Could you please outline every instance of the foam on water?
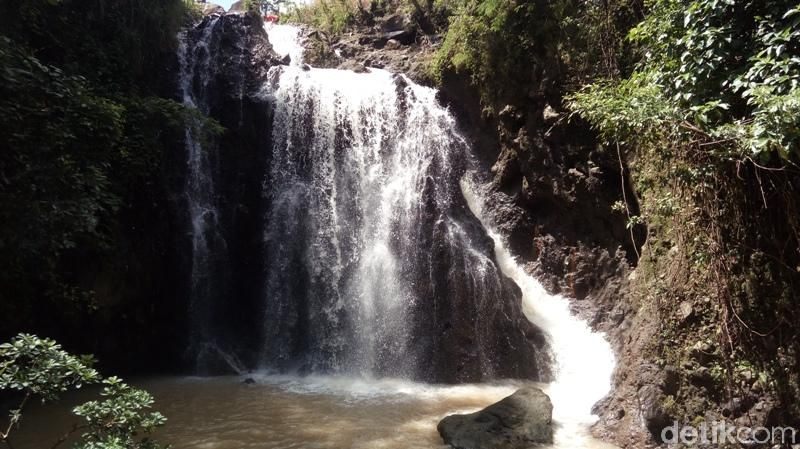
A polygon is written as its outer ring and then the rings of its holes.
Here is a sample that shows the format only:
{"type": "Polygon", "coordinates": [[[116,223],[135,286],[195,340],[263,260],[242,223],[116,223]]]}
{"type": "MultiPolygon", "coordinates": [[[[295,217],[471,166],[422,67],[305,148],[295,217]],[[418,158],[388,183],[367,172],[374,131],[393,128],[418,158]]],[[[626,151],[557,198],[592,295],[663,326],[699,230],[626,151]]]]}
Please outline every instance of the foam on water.
{"type": "Polygon", "coordinates": [[[409,381],[404,379],[351,377],[347,376],[325,376],[261,375],[253,376],[258,383],[272,385],[297,394],[321,394],[337,396],[347,401],[396,400],[426,400],[469,397],[478,400],[482,398],[489,401],[495,398],[510,395],[524,383],[518,382],[507,382],[492,384],[474,384],[440,385],[409,381]]]}

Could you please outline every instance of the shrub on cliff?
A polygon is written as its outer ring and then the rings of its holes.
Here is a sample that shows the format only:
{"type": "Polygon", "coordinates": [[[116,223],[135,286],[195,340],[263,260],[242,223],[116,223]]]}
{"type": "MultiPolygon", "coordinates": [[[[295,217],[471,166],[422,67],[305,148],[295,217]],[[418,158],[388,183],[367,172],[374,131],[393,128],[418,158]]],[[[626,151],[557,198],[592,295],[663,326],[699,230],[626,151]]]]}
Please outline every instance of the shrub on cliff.
{"type": "Polygon", "coordinates": [[[452,12],[443,42],[432,68],[434,78],[441,79],[449,71],[468,76],[481,94],[485,103],[520,97],[518,93],[534,91],[545,94],[559,94],[588,79],[598,76],[618,76],[622,70],[621,64],[628,58],[627,47],[621,37],[638,15],[640,7],[637,0],[618,0],[606,2],[596,2],[577,0],[540,1],[489,0],[459,0],[450,3],[452,12]]]}
{"type": "MultiPolygon", "coordinates": [[[[673,344],[660,346],[658,358],[681,367],[685,350],[702,336],[715,334],[719,351],[703,369],[719,373],[709,391],[726,391],[726,399],[746,396],[766,387],[782,399],[782,410],[798,418],[800,411],[794,399],[800,390],[797,319],[800,302],[800,211],[797,207],[800,153],[800,8],[792,1],[650,0],[646,18],[628,34],[640,58],[630,77],[599,80],[572,96],[572,108],[594,126],[606,142],[631,162],[645,221],[651,226],[642,266],[649,278],[641,295],[657,297],[662,309],[663,340],[673,344]],[[684,301],[703,311],[703,319],[684,324],[677,315],[675,305],[684,301]],[[667,271],[678,272],[673,279],[662,276],[667,271]],[[739,364],[754,367],[742,370],[739,364]]],[[[690,419],[709,407],[690,398],[714,395],[693,391],[689,384],[676,399],[682,410],[676,410],[679,417],[690,419]]]]}

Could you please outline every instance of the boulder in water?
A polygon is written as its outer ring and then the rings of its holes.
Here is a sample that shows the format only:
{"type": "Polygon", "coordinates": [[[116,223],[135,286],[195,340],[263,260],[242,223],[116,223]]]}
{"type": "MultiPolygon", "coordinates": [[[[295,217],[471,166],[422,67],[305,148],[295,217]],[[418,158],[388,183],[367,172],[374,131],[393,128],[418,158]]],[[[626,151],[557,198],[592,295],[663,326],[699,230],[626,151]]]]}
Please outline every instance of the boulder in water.
{"type": "Polygon", "coordinates": [[[552,443],[553,439],[552,420],[552,404],[549,397],[540,389],[533,387],[527,387],[519,390],[510,396],[475,413],[462,415],[449,415],[440,421],[437,428],[445,443],[457,449],[517,449],[528,448],[532,445],[552,443]]]}

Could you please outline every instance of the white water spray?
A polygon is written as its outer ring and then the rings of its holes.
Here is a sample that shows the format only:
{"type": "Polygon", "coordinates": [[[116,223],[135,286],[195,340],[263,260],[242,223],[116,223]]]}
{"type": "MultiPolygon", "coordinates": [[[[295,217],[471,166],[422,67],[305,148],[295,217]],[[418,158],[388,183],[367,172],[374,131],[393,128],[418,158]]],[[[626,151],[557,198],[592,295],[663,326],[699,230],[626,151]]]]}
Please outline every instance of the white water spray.
{"type": "Polygon", "coordinates": [[[295,26],[270,23],[266,23],[265,28],[268,34],[269,40],[273,47],[273,51],[282,57],[289,55],[291,66],[298,66],[302,64],[303,52],[303,48],[300,42],[300,37],[301,29],[295,26]]]}
{"type": "Polygon", "coordinates": [[[591,413],[592,406],[609,392],[614,365],[614,355],[610,345],[603,334],[593,332],[586,321],[571,314],[568,300],[561,296],[548,294],[542,285],[520,266],[506,246],[505,241],[485,215],[481,189],[472,179],[464,178],[461,183],[463,193],[471,210],[481,222],[495,243],[495,255],[502,271],[521,287],[523,298],[523,309],[528,319],[547,333],[549,342],[555,356],[554,381],[544,388],[554,404],[554,420],[557,426],[555,438],[557,447],[570,448],[586,448],[591,438],[588,432],[589,427],[596,422],[597,417],[591,413]]]}

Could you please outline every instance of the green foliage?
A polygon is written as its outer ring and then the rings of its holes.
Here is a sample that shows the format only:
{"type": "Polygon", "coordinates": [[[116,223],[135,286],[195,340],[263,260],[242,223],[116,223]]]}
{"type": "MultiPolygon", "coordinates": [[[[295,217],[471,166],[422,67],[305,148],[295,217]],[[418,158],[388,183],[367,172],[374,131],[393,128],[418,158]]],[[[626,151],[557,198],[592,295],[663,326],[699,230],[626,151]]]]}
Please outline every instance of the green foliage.
{"type": "Polygon", "coordinates": [[[74,408],[74,413],[87,421],[89,430],[81,436],[83,441],[75,446],[76,449],[154,449],[162,447],[148,438],[138,439],[138,435],[142,434],[147,435],[166,422],[166,418],[158,412],[149,411],[154,401],[151,395],[145,391],[131,387],[116,377],[109,377],[102,382],[106,385],[100,393],[104,400],[90,401],[74,408]]]}
{"type": "Polygon", "coordinates": [[[11,342],[0,345],[0,390],[14,390],[49,401],[56,400],[58,396],[72,388],[79,388],[83,385],[96,382],[100,378],[98,372],[90,366],[95,362],[91,356],[74,356],[62,350],[60,345],[49,339],[41,339],[31,334],[19,334],[11,342]]]}
{"type": "Polygon", "coordinates": [[[647,138],[656,139],[674,132],[673,126],[680,121],[679,110],[665,97],[662,87],[657,83],[653,82],[649,73],[636,73],[631,78],[615,82],[601,82],[593,84],[584,89],[567,97],[573,111],[590,121],[608,142],[618,141],[623,144],[640,142],[647,138]]]}
{"type": "Polygon", "coordinates": [[[54,268],[58,255],[87,240],[102,245],[108,243],[100,228],[100,222],[118,208],[121,200],[112,190],[108,169],[118,156],[119,143],[124,133],[123,107],[93,93],[82,77],[66,74],[58,68],[43,64],[36,58],[15,48],[8,39],[0,38],[0,64],[5,68],[0,74],[0,138],[7,146],[0,158],[0,201],[4,206],[0,211],[0,238],[2,278],[17,279],[34,265],[45,273],[54,268]]]}
{"type": "Polygon", "coordinates": [[[486,104],[501,100],[507,102],[519,97],[519,92],[542,95],[557,94],[564,90],[569,90],[598,75],[616,77],[622,71],[620,64],[628,59],[628,49],[621,37],[637,18],[637,0],[617,0],[606,2],[575,0],[541,1],[489,0],[461,0],[449,6],[452,10],[449,27],[432,69],[434,77],[439,80],[450,71],[468,75],[486,104]]]}
{"type": "Polygon", "coordinates": [[[0,3],[0,140],[4,145],[0,159],[0,315],[17,317],[19,322],[0,323],[0,333],[12,334],[28,319],[36,321],[41,310],[64,311],[77,305],[85,311],[95,307],[94,294],[78,281],[84,267],[105,263],[104,258],[134,258],[134,254],[122,254],[122,250],[139,251],[143,245],[126,243],[127,229],[143,230],[155,223],[142,214],[162,197],[161,167],[169,145],[182,135],[187,123],[218,133],[219,127],[178,103],[158,96],[162,90],[164,57],[174,54],[177,32],[191,10],[183,0],[112,0],[66,1],[24,0],[0,3]],[[119,218],[133,209],[138,209],[141,222],[121,224],[119,218]],[[45,300],[51,305],[65,304],[64,308],[39,307],[45,300]],[[80,258],[85,264],[68,264],[67,258],[80,258]]]}
{"type": "MultiPolygon", "coordinates": [[[[784,402],[785,410],[800,414],[793,400],[800,390],[800,378],[795,374],[800,356],[794,349],[800,335],[790,323],[798,319],[800,213],[795,195],[800,184],[796,165],[800,158],[800,121],[800,7],[792,1],[654,0],[647,3],[649,13],[628,35],[640,58],[627,78],[600,80],[569,97],[572,109],[596,128],[606,143],[621,146],[633,170],[642,212],[650,228],[642,265],[654,267],[642,283],[659,298],[666,339],[681,347],[713,329],[725,359],[711,369],[711,374],[732,395],[746,395],[754,380],[741,381],[741,372],[756,372],[762,387],[768,385],[784,402]],[[704,310],[703,328],[687,329],[685,324],[670,321],[677,301],[690,301],[704,310]]],[[[687,417],[702,410],[686,406],[687,417]]],[[[660,348],[670,359],[670,348],[660,348]]],[[[680,365],[674,357],[668,362],[680,365]]]]}
{"type": "Polygon", "coordinates": [[[355,24],[358,19],[366,14],[367,6],[362,0],[315,0],[310,3],[291,7],[281,20],[286,22],[306,24],[318,30],[332,34],[341,33],[347,27],[355,24]]]}
{"type": "Polygon", "coordinates": [[[455,6],[460,0],[414,0],[315,0],[309,3],[293,2],[287,2],[281,20],[285,22],[303,24],[327,34],[326,38],[331,39],[349,29],[360,26],[371,27],[375,24],[376,18],[383,17],[398,13],[405,15],[418,25],[420,31],[427,34],[431,34],[441,30],[447,24],[447,18],[455,6]]]}
{"type": "MultiPolygon", "coordinates": [[[[10,445],[11,431],[19,426],[24,409],[30,398],[38,398],[44,402],[57,401],[61,394],[101,380],[99,373],[91,367],[94,362],[93,356],[75,356],[63,351],[55,341],[27,334],[19,334],[11,342],[0,345],[0,391],[9,390],[22,394],[21,404],[11,411],[7,428],[0,433],[0,441],[10,445]]],[[[153,397],[145,391],[131,387],[114,376],[102,381],[104,387],[100,394],[103,399],[90,401],[74,408],[73,413],[86,421],[86,425],[75,425],[67,435],[83,429],[80,440],[74,447],[78,449],[156,449],[163,447],[146,437],[166,422],[166,418],[158,412],[152,411],[153,397]]],[[[54,447],[65,440],[67,436],[55,443],[54,447]]]]}
{"type": "Polygon", "coordinates": [[[156,86],[159,73],[156,69],[161,63],[165,53],[172,53],[177,44],[175,37],[189,12],[183,0],[100,0],[78,1],[46,0],[20,0],[0,3],[0,33],[33,50],[34,56],[69,73],[81,75],[106,95],[127,93],[133,90],[146,92],[156,86]]]}
{"type": "Polygon", "coordinates": [[[754,108],[751,122],[741,129],[734,127],[725,130],[724,134],[731,136],[742,142],[743,146],[756,156],[778,154],[782,158],[788,160],[800,156],[800,123],[796,117],[800,117],[800,88],[791,88],[787,94],[775,94],[772,86],[760,86],[753,89],[748,101],[754,108]]]}
{"type": "Polygon", "coordinates": [[[282,9],[290,8],[295,5],[289,0],[245,0],[244,8],[248,11],[252,11],[258,14],[264,14],[276,12],[282,9]]]}
{"type": "MultiPolygon", "coordinates": [[[[54,66],[45,64],[6,38],[0,37],[0,63],[4,68],[0,73],[0,138],[8,147],[0,156],[0,204],[0,285],[6,286],[0,297],[14,293],[18,297],[28,296],[25,287],[42,288],[56,296],[68,296],[71,289],[58,276],[60,258],[64,253],[78,248],[99,253],[109,251],[114,245],[113,219],[132,191],[141,196],[158,172],[162,155],[162,135],[166,129],[182,130],[185,123],[209,123],[204,120],[198,121],[197,113],[173,101],[156,97],[131,96],[108,98],[99,95],[84,77],[68,74],[54,66]]],[[[208,132],[218,132],[218,125],[208,125],[208,132]]]]}
{"type": "Polygon", "coordinates": [[[518,90],[521,85],[526,85],[544,77],[554,77],[560,69],[556,51],[557,41],[551,38],[559,35],[557,19],[549,2],[535,1],[518,3],[511,0],[466,0],[456,7],[450,19],[450,26],[434,61],[433,74],[440,80],[447,71],[466,74],[479,89],[485,101],[489,102],[518,90]]]}
{"type": "Polygon", "coordinates": [[[618,140],[638,138],[646,123],[688,124],[687,140],[699,133],[707,136],[708,140],[730,143],[741,153],[766,161],[776,154],[786,160],[800,157],[798,125],[791,117],[797,113],[800,75],[800,13],[797,6],[788,1],[736,2],[725,0],[657,0],[650,3],[651,14],[628,34],[643,57],[632,77],[610,86],[602,84],[596,85],[573,97],[573,106],[609,138],[609,132],[618,140]],[[657,92],[664,107],[649,109],[640,102],[625,102],[632,86],[642,92],[657,92]],[[613,122],[632,114],[644,119],[624,129],[614,129],[613,122]]]}

